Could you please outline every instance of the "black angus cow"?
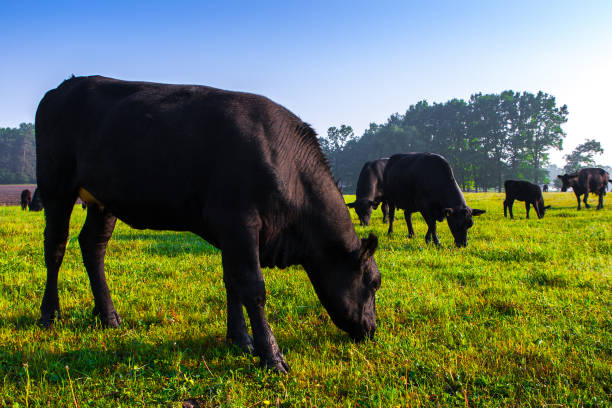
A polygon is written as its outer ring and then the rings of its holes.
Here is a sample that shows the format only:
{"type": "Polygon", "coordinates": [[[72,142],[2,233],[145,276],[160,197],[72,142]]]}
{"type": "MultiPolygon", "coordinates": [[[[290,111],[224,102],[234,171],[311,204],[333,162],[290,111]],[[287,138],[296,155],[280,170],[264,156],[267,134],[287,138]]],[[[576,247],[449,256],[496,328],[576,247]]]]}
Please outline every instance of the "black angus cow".
{"type": "Polygon", "coordinates": [[[485,211],[468,207],[447,160],[441,155],[430,153],[395,154],[390,158],[384,172],[383,185],[385,196],[389,206],[389,233],[393,232],[394,213],[396,208],[404,209],[407,224],[410,236],[414,235],[411,220],[411,212],[420,212],[428,225],[428,230],[425,238],[428,243],[433,239],[434,243],[440,245],[436,232],[436,221],[442,221],[446,218],[456,245],[460,247],[467,245],[467,231],[473,224],[472,217],[482,215],[485,211]]]}
{"type": "Polygon", "coordinates": [[[30,204],[32,200],[32,194],[30,190],[26,189],[24,189],[21,193],[20,200],[21,210],[26,210],[30,204]]]}
{"type": "Polygon", "coordinates": [[[39,105],[36,116],[37,177],[45,208],[46,223],[44,245],[47,281],[41,307],[41,324],[48,327],[59,313],[57,278],[67,241],[70,215],[77,195],[88,203],[87,217],[79,238],[84,263],[90,280],[95,302],[94,312],[106,326],[117,327],[121,321],[113,305],[105,279],[104,260],[106,246],[118,218],[135,228],[193,232],[222,250],[223,277],[227,296],[227,338],[247,352],[254,349],[263,366],[285,373],[288,368],[265,316],[266,290],[261,267],[303,265],[321,302],[336,325],[357,340],[373,336],[376,326],[375,293],[380,284],[380,274],[373,257],[377,244],[377,237],[358,238],[342,196],[333,178],[311,127],[285,108],[259,95],[221,90],[204,86],[130,82],[97,76],[71,78],[46,94],[39,105]],[[245,306],[251,323],[253,338],[248,335],[243,312],[245,306]]]}
{"type": "Polygon", "coordinates": [[[543,192],[547,192],[549,191],[549,187],[548,184],[544,184],[542,190],[543,192]]]}
{"type": "Polygon", "coordinates": [[[346,205],[350,208],[354,208],[362,225],[369,226],[371,217],[372,210],[377,208],[380,203],[383,216],[383,223],[387,223],[388,211],[388,205],[383,199],[383,174],[388,158],[383,158],[367,162],[363,166],[358,179],[356,193],[356,200],[346,205]]]}
{"type": "Polygon", "coordinates": [[[40,192],[38,188],[36,188],[32,197],[32,199],[29,205],[29,211],[39,211],[43,210],[43,203],[41,197],[40,192]]]}
{"type": "Polygon", "coordinates": [[[586,208],[590,208],[590,205],[587,203],[589,192],[591,192],[599,196],[599,199],[597,209],[603,208],[603,198],[606,193],[608,183],[610,182],[610,176],[606,171],[600,168],[585,168],[573,174],[558,175],[558,177],[562,182],[561,192],[565,192],[568,188],[572,187],[577,199],[578,206],[577,210],[581,210],[580,196],[584,194],[583,201],[586,208]]]}
{"type": "Polygon", "coordinates": [[[513,204],[515,200],[524,201],[526,209],[526,217],[528,220],[529,216],[530,206],[533,206],[539,219],[543,218],[545,214],[545,210],[550,208],[550,206],[545,206],[541,190],[539,186],[531,182],[520,180],[505,180],[504,186],[506,197],[503,203],[504,205],[504,216],[507,217],[507,213],[509,210],[510,218],[513,219],[513,204]]]}

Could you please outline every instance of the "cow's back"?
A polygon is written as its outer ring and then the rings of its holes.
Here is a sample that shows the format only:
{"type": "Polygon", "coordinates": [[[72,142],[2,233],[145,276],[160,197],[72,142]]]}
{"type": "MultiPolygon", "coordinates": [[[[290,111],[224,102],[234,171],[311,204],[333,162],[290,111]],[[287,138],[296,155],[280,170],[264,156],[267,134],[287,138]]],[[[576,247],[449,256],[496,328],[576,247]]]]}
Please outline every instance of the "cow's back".
{"type": "Polygon", "coordinates": [[[454,177],[451,167],[444,157],[433,153],[409,153],[393,155],[388,161],[384,174],[384,183],[385,197],[393,201],[395,207],[413,211],[420,211],[424,207],[431,205],[437,205],[441,203],[448,207],[465,205],[465,201],[454,177]]]}
{"type": "Polygon", "coordinates": [[[536,201],[542,198],[542,194],[541,190],[539,186],[533,183],[523,180],[505,180],[504,185],[505,191],[508,199],[515,199],[521,201],[536,201]]]}
{"type": "Polygon", "coordinates": [[[239,214],[249,208],[259,211],[264,223],[271,217],[277,225],[287,221],[284,215],[295,216],[295,208],[303,208],[306,191],[325,189],[341,198],[318,146],[314,132],[291,112],[262,96],[221,90],[202,86],[176,85],[121,81],[102,77],[79,77],[68,80],[44,97],[37,112],[36,123],[39,186],[43,195],[68,189],[83,188],[101,205],[107,207],[123,221],[137,228],[188,230],[200,232],[216,242],[211,231],[219,213],[239,214]]]}

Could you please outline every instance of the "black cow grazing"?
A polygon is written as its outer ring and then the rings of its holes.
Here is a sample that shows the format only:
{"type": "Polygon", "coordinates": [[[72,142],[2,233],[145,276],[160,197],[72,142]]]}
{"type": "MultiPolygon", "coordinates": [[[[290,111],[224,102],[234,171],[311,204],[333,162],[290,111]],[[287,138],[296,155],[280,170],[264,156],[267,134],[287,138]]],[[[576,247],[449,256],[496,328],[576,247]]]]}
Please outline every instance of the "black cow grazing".
{"type": "Polygon", "coordinates": [[[378,241],[375,235],[360,240],[357,236],[347,208],[322,154],[314,131],[290,111],[264,97],[252,94],[226,91],[204,86],[130,82],[95,76],[71,78],[46,94],[38,107],[36,118],[37,177],[45,208],[46,223],[44,245],[47,281],[41,307],[41,325],[48,327],[59,313],[57,278],[67,241],[70,215],[78,194],[88,204],[86,221],[79,237],[83,259],[91,284],[95,302],[94,312],[106,326],[116,327],[122,322],[113,305],[105,279],[104,260],[106,246],[118,218],[135,228],[162,230],[191,231],[222,250],[223,277],[227,296],[227,338],[247,352],[254,349],[262,365],[284,373],[289,369],[265,316],[266,290],[261,267],[303,265],[321,302],[336,325],[357,340],[373,336],[376,326],[375,294],[381,278],[373,256],[378,241]],[[242,307],[247,309],[253,333],[253,339],[248,335],[242,307]]]}
{"type": "Polygon", "coordinates": [[[584,195],[583,201],[586,208],[590,208],[590,205],[587,203],[589,192],[591,192],[599,196],[599,200],[597,208],[598,210],[603,208],[603,198],[606,192],[607,185],[610,181],[610,176],[606,171],[600,168],[585,168],[573,174],[558,175],[558,177],[562,182],[562,186],[561,191],[564,192],[570,187],[572,187],[577,199],[579,211],[581,209],[580,196],[584,195]]]}
{"type": "Polygon", "coordinates": [[[43,203],[41,197],[40,192],[38,188],[36,188],[32,197],[31,201],[29,205],[29,211],[41,211],[43,208],[43,203]]]}
{"type": "Polygon", "coordinates": [[[426,242],[433,240],[435,244],[440,244],[436,232],[436,221],[442,221],[446,218],[457,246],[461,247],[467,245],[467,231],[473,224],[472,217],[482,215],[485,211],[468,207],[447,160],[441,155],[430,153],[395,154],[390,158],[384,172],[383,186],[385,197],[389,206],[389,233],[393,233],[394,212],[397,207],[405,210],[406,221],[410,236],[414,235],[411,220],[411,212],[420,212],[428,225],[428,230],[426,234],[426,242]]]}
{"type": "Polygon", "coordinates": [[[548,184],[544,184],[542,190],[544,191],[542,192],[547,192],[549,191],[549,187],[548,184]]]}
{"type": "Polygon", "coordinates": [[[371,161],[365,163],[360,173],[358,180],[356,194],[356,200],[346,206],[354,208],[362,225],[369,226],[372,212],[382,202],[383,223],[387,223],[388,211],[388,205],[383,199],[383,173],[389,158],[383,158],[371,161]]]}
{"type": "Polygon", "coordinates": [[[21,209],[24,210],[29,206],[31,201],[32,201],[32,194],[30,190],[26,189],[25,189],[21,192],[20,201],[21,209]]]}
{"type": "Polygon", "coordinates": [[[507,213],[509,210],[510,218],[513,219],[513,212],[512,210],[514,201],[516,200],[525,202],[526,212],[526,218],[528,219],[531,204],[534,208],[539,219],[543,218],[545,214],[545,210],[550,208],[550,206],[544,206],[544,200],[539,186],[531,182],[520,180],[506,180],[504,183],[506,198],[503,203],[504,205],[504,216],[507,217],[507,213]]]}

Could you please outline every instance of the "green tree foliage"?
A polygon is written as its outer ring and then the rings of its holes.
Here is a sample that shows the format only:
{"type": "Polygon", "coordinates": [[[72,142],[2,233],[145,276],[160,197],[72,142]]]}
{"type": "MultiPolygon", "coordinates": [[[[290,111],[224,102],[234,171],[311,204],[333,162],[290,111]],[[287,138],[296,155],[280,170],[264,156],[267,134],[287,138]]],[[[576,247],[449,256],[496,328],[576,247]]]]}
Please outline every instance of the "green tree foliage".
{"type": "Polygon", "coordinates": [[[340,156],[343,150],[348,143],[355,138],[353,130],[351,126],[341,125],[340,128],[334,127],[328,128],[327,137],[319,137],[319,141],[324,154],[327,156],[333,173],[336,175],[336,179],[341,186],[343,184],[342,177],[338,176],[342,173],[342,161],[340,156]]]}
{"type": "Polygon", "coordinates": [[[543,92],[536,95],[526,92],[520,93],[509,90],[498,94],[473,94],[468,101],[455,99],[442,103],[419,102],[409,107],[405,114],[392,114],[385,124],[372,123],[360,138],[352,138],[343,146],[332,139],[337,134],[328,132],[328,138],[321,138],[324,149],[331,161],[335,177],[344,181],[348,191],[354,190],[360,169],[366,161],[398,153],[427,151],[441,154],[449,160],[459,184],[465,190],[483,190],[494,188],[501,189],[506,178],[528,179],[537,183],[548,182],[545,169],[549,162],[548,152],[552,149],[561,149],[565,135],[561,125],[567,121],[568,111],[566,105],[557,108],[555,98],[543,92]]]}
{"type": "Polygon", "coordinates": [[[594,158],[595,155],[602,154],[604,152],[599,141],[592,139],[587,139],[586,141],[578,146],[569,154],[564,156],[566,163],[563,170],[568,174],[573,173],[584,167],[595,167],[596,165],[594,158]]]}
{"type": "Polygon", "coordinates": [[[35,169],[36,165],[35,152],[34,125],[30,123],[23,123],[17,128],[0,128],[0,184],[36,183],[35,169]]]}

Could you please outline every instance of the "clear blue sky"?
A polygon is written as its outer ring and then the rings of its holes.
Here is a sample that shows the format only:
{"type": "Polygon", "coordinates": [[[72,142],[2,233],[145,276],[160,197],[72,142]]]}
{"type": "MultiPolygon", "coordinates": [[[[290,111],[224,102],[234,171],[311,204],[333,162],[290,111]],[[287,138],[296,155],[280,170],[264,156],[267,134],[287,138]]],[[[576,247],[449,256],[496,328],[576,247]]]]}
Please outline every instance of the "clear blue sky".
{"type": "Polygon", "coordinates": [[[44,93],[69,76],[99,74],[123,79],[202,84],[262,94],[291,109],[323,135],[329,126],[351,125],[359,136],[370,122],[382,123],[394,112],[402,113],[419,100],[442,102],[452,98],[467,98],[475,92],[500,92],[507,89],[534,92],[541,90],[557,97],[557,105],[567,104],[570,111],[564,152],[553,154],[553,162],[562,163],[562,156],[586,138],[601,140],[607,154],[598,160],[611,165],[612,133],[607,122],[612,113],[609,101],[612,94],[612,1],[400,1],[396,2],[266,1],[247,2],[163,1],[24,1],[0,0],[0,127],[15,126],[22,122],[32,122],[37,104],[44,93]]]}

